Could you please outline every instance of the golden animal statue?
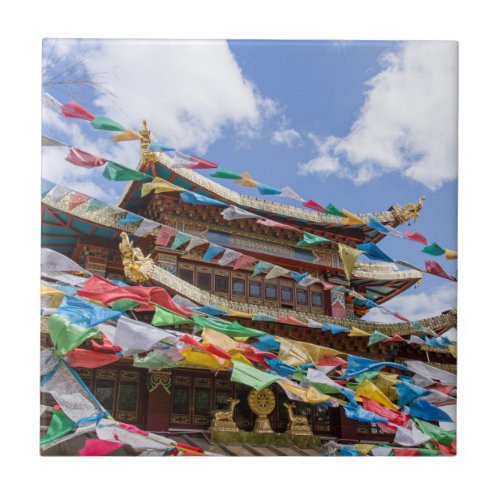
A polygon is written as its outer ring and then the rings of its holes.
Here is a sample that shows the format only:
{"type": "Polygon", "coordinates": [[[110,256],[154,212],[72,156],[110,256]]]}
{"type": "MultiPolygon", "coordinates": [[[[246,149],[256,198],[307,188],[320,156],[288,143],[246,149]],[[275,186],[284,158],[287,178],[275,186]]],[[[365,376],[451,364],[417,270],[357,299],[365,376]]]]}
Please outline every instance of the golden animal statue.
{"type": "Polygon", "coordinates": [[[124,269],[124,273],[127,278],[133,282],[140,283],[144,282],[151,278],[154,270],[154,264],[149,255],[145,257],[141,249],[139,248],[134,248],[126,233],[122,232],[120,235],[122,240],[119,245],[119,249],[122,255],[122,262],[124,269]]]}
{"type": "Polygon", "coordinates": [[[295,405],[292,401],[292,403],[283,403],[283,406],[287,409],[288,413],[289,421],[287,425],[286,432],[287,434],[298,435],[313,435],[308,422],[307,417],[303,416],[298,416],[294,414],[295,405]]]}
{"type": "Polygon", "coordinates": [[[398,222],[402,223],[407,222],[412,219],[415,223],[418,218],[420,211],[426,198],[425,196],[421,196],[416,204],[409,203],[403,207],[396,205],[393,206],[392,209],[398,222]]]}
{"type": "Polygon", "coordinates": [[[228,401],[229,402],[227,410],[217,410],[213,412],[213,416],[209,430],[209,432],[217,431],[232,432],[239,432],[233,417],[234,410],[236,406],[240,401],[237,399],[229,398],[228,401]]]}

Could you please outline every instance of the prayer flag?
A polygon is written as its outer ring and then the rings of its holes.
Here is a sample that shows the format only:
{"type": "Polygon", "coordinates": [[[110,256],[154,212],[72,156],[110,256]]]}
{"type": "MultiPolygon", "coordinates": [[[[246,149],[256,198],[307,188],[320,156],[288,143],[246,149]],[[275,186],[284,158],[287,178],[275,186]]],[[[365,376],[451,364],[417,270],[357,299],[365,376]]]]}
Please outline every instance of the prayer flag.
{"type": "Polygon", "coordinates": [[[370,242],[370,243],[359,244],[355,246],[357,249],[362,251],[370,258],[376,260],[381,260],[387,262],[393,262],[393,259],[380,250],[376,245],[370,242]]]}
{"type": "Polygon", "coordinates": [[[356,389],[356,393],[360,396],[363,396],[393,410],[397,410],[400,408],[391,402],[375,384],[368,380],[365,380],[361,383],[360,383],[356,389]]]}
{"type": "Polygon", "coordinates": [[[236,173],[232,171],[221,168],[220,167],[217,171],[209,174],[211,177],[218,178],[237,180],[241,179],[241,175],[236,173]]]}
{"type": "Polygon", "coordinates": [[[99,130],[114,131],[121,132],[126,130],[126,128],[113,120],[105,117],[96,117],[90,123],[92,127],[99,130]]]}
{"type": "Polygon", "coordinates": [[[68,210],[72,210],[78,206],[81,205],[90,199],[90,197],[84,194],[75,192],[71,194],[70,199],[68,205],[68,210]]]}
{"type": "Polygon", "coordinates": [[[147,195],[153,191],[156,193],[173,192],[183,192],[186,190],[183,188],[175,185],[163,179],[158,177],[154,177],[152,181],[147,183],[142,184],[141,189],[141,198],[147,195]]]}
{"type": "Polygon", "coordinates": [[[279,196],[290,199],[302,202],[305,202],[305,200],[293,190],[290,186],[286,186],[281,189],[281,193],[279,196]]]}
{"type": "Polygon", "coordinates": [[[179,231],[176,235],[174,240],[171,246],[171,249],[176,250],[180,248],[184,244],[192,239],[192,235],[179,231]]]}
{"type": "Polygon", "coordinates": [[[115,354],[108,354],[85,349],[74,349],[66,355],[66,359],[69,365],[73,367],[78,367],[92,369],[98,368],[115,362],[123,358],[115,354]]]}
{"type": "Polygon", "coordinates": [[[120,226],[125,225],[127,225],[134,224],[138,222],[143,221],[143,217],[135,214],[131,212],[127,212],[127,213],[124,218],[117,220],[116,224],[120,226]]]}
{"type": "Polygon", "coordinates": [[[76,148],[75,147],[71,147],[69,152],[65,159],[67,161],[75,165],[83,167],[88,169],[102,166],[108,161],[100,157],[76,148]]]}
{"type": "Polygon", "coordinates": [[[107,455],[125,446],[126,444],[109,441],[99,439],[95,439],[87,438],[85,441],[85,445],[79,452],[79,456],[102,456],[107,455]]]}
{"type": "Polygon", "coordinates": [[[349,246],[339,243],[338,244],[338,252],[343,264],[345,275],[347,280],[350,281],[352,273],[355,267],[357,258],[363,253],[363,251],[349,247],[349,246]]]}
{"type": "Polygon", "coordinates": [[[129,299],[125,298],[123,299],[119,299],[111,303],[113,312],[114,311],[123,311],[121,312],[127,311],[136,307],[140,305],[140,303],[136,301],[129,299]]]}
{"type": "Polygon", "coordinates": [[[344,212],[340,210],[332,204],[331,203],[327,205],[327,206],[324,213],[341,217],[346,218],[347,216],[344,212]]]}
{"type": "Polygon", "coordinates": [[[258,261],[254,268],[254,270],[252,276],[254,277],[258,275],[263,272],[267,271],[273,267],[273,266],[274,265],[264,261],[258,261]]]}
{"type": "Polygon", "coordinates": [[[148,175],[136,170],[132,169],[111,161],[108,162],[104,170],[103,175],[106,179],[116,181],[143,181],[151,179],[151,176],[148,175]]]}
{"type": "Polygon", "coordinates": [[[448,249],[445,249],[445,255],[446,259],[451,260],[457,259],[458,258],[458,254],[456,251],[448,249]]]}
{"type": "Polygon", "coordinates": [[[327,209],[326,208],[312,199],[309,200],[304,202],[303,201],[303,206],[307,207],[319,212],[323,212],[327,209]]]}
{"type": "Polygon", "coordinates": [[[351,224],[358,225],[358,224],[362,225],[366,225],[367,223],[357,215],[350,212],[344,208],[344,209],[341,210],[346,214],[348,220],[351,224]]]}
{"type": "Polygon", "coordinates": [[[209,169],[218,168],[218,164],[209,161],[195,156],[191,154],[191,159],[196,163],[188,168],[195,169],[209,169]]]}
{"type": "Polygon", "coordinates": [[[233,270],[236,270],[244,268],[250,265],[254,265],[253,264],[258,261],[254,257],[246,255],[241,255],[235,262],[233,266],[233,270]]]}
{"type": "Polygon", "coordinates": [[[233,369],[231,375],[231,381],[249,386],[259,391],[279,380],[279,376],[269,374],[239,361],[233,359],[233,369]]]}
{"type": "Polygon", "coordinates": [[[91,121],[95,119],[94,115],[87,110],[79,104],[73,101],[71,102],[61,105],[61,110],[64,116],[66,117],[83,119],[86,120],[91,121]]]}
{"type": "Polygon", "coordinates": [[[241,186],[250,187],[257,187],[259,183],[253,179],[248,171],[244,171],[241,175],[239,179],[234,180],[234,183],[241,186]]]}
{"type": "Polygon", "coordinates": [[[456,374],[451,373],[447,371],[437,368],[429,364],[425,363],[421,361],[413,360],[406,360],[405,363],[408,369],[419,375],[424,377],[428,379],[436,380],[440,382],[445,385],[456,387],[457,383],[457,378],[456,374]]]}
{"type": "Polygon", "coordinates": [[[280,266],[274,265],[271,270],[266,274],[265,279],[268,280],[274,279],[285,275],[289,273],[289,270],[286,269],[280,266]]]}
{"type": "MultiPolygon", "coordinates": [[[[406,426],[410,420],[410,416],[400,411],[397,411],[377,402],[373,399],[369,399],[365,397],[362,397],[363,403],[363,407],[368,410],[381,416],[387,418],[389,423],[399,426],[406,426]]],[[[366,381],[373,385],[375,385],[368,381],[366,381]]],[[[380,397],[379,393],[376,394],[380,397]]]]}
{"type": "Polygon", "coordinates": [[[348,353],[347,358],[348,366],[344,374],[343,378],[354,377],[365,372],[370,371],[379,371],[382,367],[387,366],[402,370],[407,370],[408,368],[404,365],[396,363],[385,361],[379,362],[370,359],[352,355],[348,353]]]}
{"type": "Polygon", "coordinates": [[[157,235],[156,240],[156,245],[160,246],[164,246],[167,247],[172,237],[175,236],[176,232],[174,228],[162,225],[157,235]]]}
{"type": "Polygon", "coordinates": [[[170,147],[159,143],[156,141],[152,141],[150,142],[150,146],[149,148],[151,152],[170,152],[175,151],[175,148],[170,147]]]}
{"type": "Polygon", "coordinates": [[[402,406],[406,405],[411,402],[415,399],[429,394],[429,391],[421,387],[417,386],[405,381],[401,381],[401,382],[395,385],[395,389],[398,395],[398,404],[402,406]]]}
{"type": "Polygon", "coordinates": [[[389,228],[382,224],[375,216],[371,215],[369,217],[368,227],[372,229],[374,229],[380,233],[384,234],[388,234],[389,232],[389,228]]]}
{"type": "Polygon", "coordinates": [[[221,214],[225,220],[233,220],[251,218],[259,218],[260,216],[235,206],[232,205],[222,211],[221,214]]]}
{"type": "Polygon", "coordinates": [[[220,254],[225,250],[224,248],[218,245],[211,243],[210,243],[208,248],[206,251],[203,256],[203,260],[208,261],[209,261],[216,257],[220,254]]]}
{"type": "Polygon", "coordinates": [[[221,266],[225,266],[236,260],[243,255],[241,253],[230,249],[225,249],[224,253],[220,259],[218,260],[217,264],[221,266]]]}
{"type": "Polygon", "coordinates": [[[55,349],[61,354],[66,354],[73,349],[79,346],[82,342],[98,333],[98,329],[86,327],[72,323],[67,319],[58,314],[54,314],[49,318],[48,328],[51,339],[55,349]]]}
{"type": "Polygon", "coordinates": [[[47,432],[45,436],[41,439],[40,443],[41,445],[49,443],[56,440],[70,432],[75,428],[76,424],[71,419],[66,416],[62,410],[58,410],[54,409],[51,421],[47,432]]]}
{"type": "Polygon", "coordinates": [[[303,239],[296,245],[300,247],[305,246],[309,246],[319,244],[325,242],[329,243],[331,241],[327,239],[307,232],[303,232],[303,239]]]}
{"type": "Polygon", "coordinates": [[[137,132],[131,129],[127,129],[122,132],[112,136],[112,141],[115,142],[119,142],[137,140],[142,140],[142,136],[137,132]]]}
{"type": "Polygon", "coordinates": [[[322,325],[322,330],[325,331],[329,331],[334,334],[344,333],[350,331],[350,328],[334,324],[324,322],[322,325]]]}
{"type": "Polygon", "coordinates": [[[189,242],[186,248],[185,247],[186,252],[188,252],[193,249],[199,246],[207,244],[207,240],[200,238],[196,236],[193,236],[189,242]]]}
{"type": "Polygon", "coordinates": [[[293,226],[274,221],[270,219],[264,218],[259,218],[256,222],[259,224],[269,227],[284,229],[301,232],[302,230],[293,226]]]}
{"type": "Polygon", "coordinates": [[[398,444],[402,446],[411,446],[409,447],[420,446],[432,439],[427,435],[422,432],[411,421],[409,429],[402,426],[398,426],[394,439],[394,443],[398,444]]]}
{"type": "Polygon", "coordinates": [[[441,247],[441,246],[434,242],[433,242],[422,249],[422,252],[434,256],[440,256],[444,254],[445,254],[445,249],[441,247]]]}
{"type": "Polygon", "coordinates": [[[405,231],[404,233],[408,239],[418,242],[422,244],[427,245],[428,243],[426,237],[421,234],[417,232],[405,231]]]}
{"type": "Polygon", "coordinates": [[[386,417],[382,417],[359,406],[350,404],[350,405],[344,407],[346,417],[355,420],[368,423],[379,423],[377,422],[387,423],[388,421],[386,417]]]}
{"type": "Polygon", "coordinates": [[[228,207],[227,203],[193,192],[189,191],[185,191],[180,194],[180,198],[187,203],[209,205],[228,207]]]}
{"type": "Polygon", "coordinates": [[[370,334],[356,327],[352,327],[350,331],[349,336],[364,337],[370,336],[370,334]]]}
{"type": "Polygon", "coordinates": [[[446,413],[433,404],[425,400],[417,400],[411,404],[410,409],[410,415],[427,421],[434,421],[453,422],[452,418],[446,413]]]}
{"type": "Polygon", "coordinates": [[[383,341],[389,338],[388,336],[376,330],[372,333],[372,334],[368,342],[368,346],[369,346],[373,345],[381,341],[383,341]]]}
{"type": "Polygon", "coordinates": [[[456,430],[445,430],[440,427],[415,417],[415,422],[421,431],[429,436],[436,441],[447,446],[449,446],[455,441],[456,437],[456,430]]]}
{"type": "Polygon", "coordinates": [[[254,337],[264,335],[264,332],[254,329],[245,327],[241,325],[236,321],[232,322],[226,321],[219,318],[204,318],[197,315],[193,315],[193,320],[198,327],[203,328],[209,328],[225,334],[231,337],[254,337]]]}
{"type": "Polygon", "coordinates": [[[157,327],[161,326],[165,326],[185,324],[191,324],[194,322],[187,318],[177,314],[169,310],[158,305],[155,305],[155,312],[154,316],[152,320],[152,325],[157,327]]]}
{"type": "Polygon", "coordinates": [[[261,194],[266,195],[277,195],[281,194],[281,190],[264,184],[259,183],[256,187],[261,194]]]}
{"type": "Polygon", "coordinates": [[[134,236],[142,237],[148,234],[152,234],[154,230],[155,229],[160,225],[159,223],[148,219],[143,219],[140,225],[134,232],[134,236]]]}

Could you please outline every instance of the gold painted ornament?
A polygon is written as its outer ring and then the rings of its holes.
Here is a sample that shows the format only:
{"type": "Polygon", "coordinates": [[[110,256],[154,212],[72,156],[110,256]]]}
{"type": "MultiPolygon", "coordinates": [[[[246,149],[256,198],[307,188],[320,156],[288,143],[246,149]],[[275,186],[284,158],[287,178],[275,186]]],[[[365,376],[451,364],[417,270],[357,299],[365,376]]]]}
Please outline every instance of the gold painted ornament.
{"type": "Polygon", "coordinates": [[[139,248],[134,248],[126,233],[122,232],[120,235],[122,239],[121,243],[119,245],[119,249],[122,255],[122,261],[125,276],[132,282],[141,283],[150,279],[154,270],[154,264],[149,255],[145,257],[141,249],[139,248]]]}
{"type": "Polygon", "coordinates": [[[273,392],[270,388],[266,388],[260,391],[251,390],[248,395],[248,404],[251,410],[257,417],[254,427],[253,432],[260,433],[273,433],[268,417],[268,415],[272,413],[275,407],[276,403],[275,397],[273,392]]]}

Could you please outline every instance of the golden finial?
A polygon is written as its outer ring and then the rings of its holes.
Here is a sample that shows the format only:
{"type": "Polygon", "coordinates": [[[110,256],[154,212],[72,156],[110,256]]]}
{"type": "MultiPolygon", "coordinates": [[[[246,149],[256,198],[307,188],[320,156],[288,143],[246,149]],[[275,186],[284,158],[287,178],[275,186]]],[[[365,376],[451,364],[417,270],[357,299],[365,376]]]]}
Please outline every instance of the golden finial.
{"type": "Polygon", "coordinates": [[[395,205],[390,209],[394,214],[396,221],[400,224],[407,222],[412,219],[415,223],[418,218],[421,210],[423,206],[423,203],[426,198],[425,196],[421,196],[416,204],[410,203],[402,207],[399,205],[395,205]]]}
{"type": "Polygon", "coordinates": [[[143,127],[138,131],[141,136],[141,145],[140,143],[141,151],[141,155],[142,159],[146,159],[149,153],[150,144],[152,139],[151,131],[148,128],[147,124],[147,120],[143,119],[143,127]]]}

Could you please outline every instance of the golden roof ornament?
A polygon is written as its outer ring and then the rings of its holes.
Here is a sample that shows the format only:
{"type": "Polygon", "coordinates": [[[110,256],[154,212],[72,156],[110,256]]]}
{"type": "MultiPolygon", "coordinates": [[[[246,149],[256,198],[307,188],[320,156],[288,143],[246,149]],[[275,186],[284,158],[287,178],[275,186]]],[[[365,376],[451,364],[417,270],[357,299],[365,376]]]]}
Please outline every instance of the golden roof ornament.
{"type": "Polygon", "coordinates": [[[399,205],[395,205],[390,209],[393,213],[396,220],[400,225],[412,219],[415,223],[418,218],[424,202],[426,198],[425,196],[421,196],[416,204],[409,203],[403,207],[399,205]]]}
{"type": "Polygon", "coordinates": [[[131,281],[137,283],[141,283],[150,279],[154,270],[154,264],[149,255],[146,258],[140,248],[134,248],[126,233],[122,232],[120,235],[122,239],[121,243],[119,245],[119,249],[122,255],[122,261],[125,276],[131,281]]]}
{"type": "Polygon", "coordinates": [[[247,400],[251,411],[257,416],[254,427],[253,432],[260,433],[273,433],[268,417],[269,414],[271,414],[275,407],[276,400],[273,392],[270,388],[265,388],[259,392],[253,389],[249,392],[247,400]]]}
{"type": "Polygon", "coordinates": [[[143,127],[138,131],[141,136],[140,146],[141,150],[141,158],[143,161],[148,160],[155,160],[156,158],[155,154],[150,151],[150,143],[154,138],[149,128],[148,127],[147,120],[143,119],[143,127]]]}

